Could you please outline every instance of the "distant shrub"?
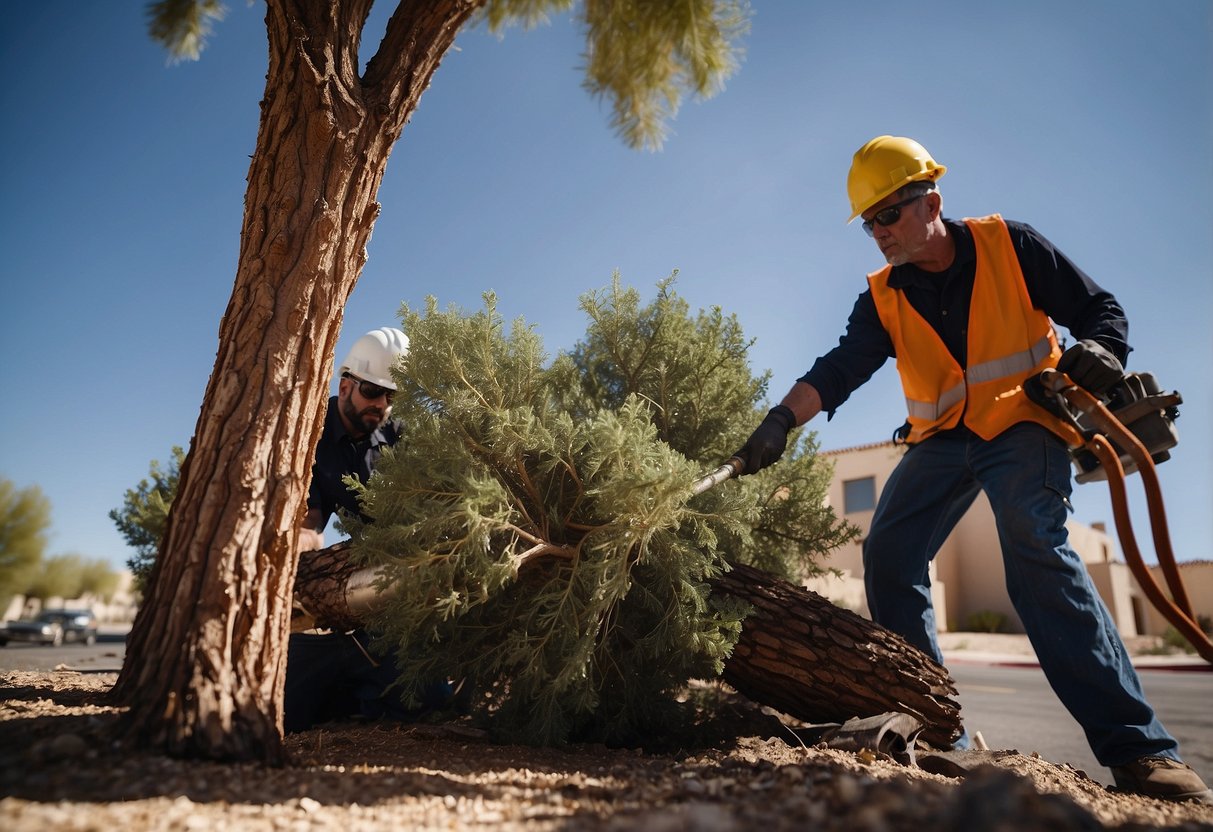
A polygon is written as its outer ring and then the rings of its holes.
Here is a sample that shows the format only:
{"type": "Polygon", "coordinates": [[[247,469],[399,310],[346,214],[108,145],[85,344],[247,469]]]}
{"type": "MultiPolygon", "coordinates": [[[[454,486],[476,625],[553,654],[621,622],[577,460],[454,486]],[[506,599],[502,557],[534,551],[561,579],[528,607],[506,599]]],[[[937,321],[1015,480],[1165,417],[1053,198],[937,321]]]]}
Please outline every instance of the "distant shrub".
{"type": "Polygon", "coordinates": [[[998,612],[986,610],[970,614],[966,620],[965,630],[972,632],[998,633],[1006,631],[1007,615],[998,612]]]}
{"type": "MultiPolygon", "coordinates": [[[[1163,649],[1169,651],[1178,650],[1191,654],[1196,652],[1195,647],[1173,626],[1169,626],[1161,637],[1163,649]]],[[[1195,620],[1199,628],[1205,635],[1213,635],[1213,619],[1209,615],[1199,614],[1195,620]]]]}
{"type": "Polygon", "coordinates": [[[1157,637],[1157,641],[1145,647],[1141,647],[1136,651],[1136,655],[1147,656],[1159,656],[1174,655],[1177,649],[1176,647],[1167,644],[1162,637],[1157,637]]]}
{"type": "MultiPolygon", "coordinates": [[[[1171,648],[1176,648],[1186,653],[1196,653],[1195,649],[1183,635],[1173,626],[1168,626],[1162,637],[1163,643],[1171,648]]],[[[1202,630],[1204,629],[1202,624],[1202,630]]]]}

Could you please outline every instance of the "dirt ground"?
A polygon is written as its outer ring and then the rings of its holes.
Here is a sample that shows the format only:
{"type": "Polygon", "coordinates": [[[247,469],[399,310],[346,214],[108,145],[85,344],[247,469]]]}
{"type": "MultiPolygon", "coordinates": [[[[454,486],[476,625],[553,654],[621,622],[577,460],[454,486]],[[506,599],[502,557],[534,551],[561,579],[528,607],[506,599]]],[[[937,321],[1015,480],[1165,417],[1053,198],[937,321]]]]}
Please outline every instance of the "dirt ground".
{"type": "Polygon", "coordinates": [[[692,740],[676,738],[661,752],[577,745],[555,750],[499,745],[468,724],[345,723],[288,736],[290,763],[283,768],[182,761],[117,747],[108,737],[119,713],[103,701],[117,674],[13,672],[0,675],[0,828],[13,832],[56,830],[383,830],[703,830],[868,830],[875,832],[966,830],[1213,829],[1213,807],[1162,802],[1112,793],[1072,768],[1013,753],[990,752],[963,777],[942,777],[867,751],[854,753],[801,744],[785,721],[722,688],[716,692],[724,706],[698,726],[692,740]]]}

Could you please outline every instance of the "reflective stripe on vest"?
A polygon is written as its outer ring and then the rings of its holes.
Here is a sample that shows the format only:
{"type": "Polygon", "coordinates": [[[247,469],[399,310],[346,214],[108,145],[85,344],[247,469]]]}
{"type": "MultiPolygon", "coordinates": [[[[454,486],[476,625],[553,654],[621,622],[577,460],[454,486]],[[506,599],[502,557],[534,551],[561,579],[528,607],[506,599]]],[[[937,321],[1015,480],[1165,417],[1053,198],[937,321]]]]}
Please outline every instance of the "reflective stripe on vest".
{"type": "Polygon", "coordinates": [[[973,383],[983,383],[1030,371],[1051,353],[1052,346],[1047,335],[1040,339],[1028,349],[1000,358],[991,360],[969,367],[966,371],[966,378],[973,383]]]}
{"type": "Polygon", "coordinates": [[[965,397],[966,386],[963,382],[944,392],[936,402],[924,402],[906,398],[906,403],[909,416],[930,421],[934,421],[941,417],[947,410],[962,401],[965,397]]]}
{"type": "MultiPolygon", "coordinates": [[[[1032,370],[1051,352],[1052,347],[1049,337],[1044,336],[1028,349],[1000,358],[987,361],[967,369],[965,375],[968,382],[983,383],[1013,376],[1032,370]]],[[[962,383],[945,391],[936,402],[924,402],[906,398],[908,414],[912,417],[934,421],[965,397],[966,384],[962,383]]]]}

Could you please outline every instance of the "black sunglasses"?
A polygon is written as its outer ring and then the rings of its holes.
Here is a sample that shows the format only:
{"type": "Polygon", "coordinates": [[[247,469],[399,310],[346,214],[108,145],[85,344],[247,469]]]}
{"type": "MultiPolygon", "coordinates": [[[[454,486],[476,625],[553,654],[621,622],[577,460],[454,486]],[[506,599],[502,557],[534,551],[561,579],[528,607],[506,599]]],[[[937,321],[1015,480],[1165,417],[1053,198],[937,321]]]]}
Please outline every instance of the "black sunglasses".
{"type": "Polygon", "coordinates": [[[360,379],[347,372],[344,377],[356,383],[361,396],[369,401],[375,400],[381,397],[386,397],[387,402],[390,404],[395,391],[389,388],[381,386],[365,380],[360,379]]]}
{"type": "Polygon", "coordinates": [[[895,224],[901,217],[901,208],[925,196],[930,191],[926,191],[904,199],[877,212],[870,220],[862,221],[862,227],[868,236],[874,236],[874,226],[878,224],[883,227],[895,224]]]}

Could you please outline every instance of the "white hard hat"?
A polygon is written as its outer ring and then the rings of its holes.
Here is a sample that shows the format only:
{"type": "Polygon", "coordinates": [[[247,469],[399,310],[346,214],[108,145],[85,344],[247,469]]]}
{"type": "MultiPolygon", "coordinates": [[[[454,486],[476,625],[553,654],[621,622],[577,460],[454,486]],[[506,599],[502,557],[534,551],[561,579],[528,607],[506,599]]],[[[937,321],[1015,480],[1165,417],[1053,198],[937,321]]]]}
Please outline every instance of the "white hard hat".
{"type": "Polygon", "coordinates": [[[348,372],[361,379],[395,391],[396,387],[391,371],[397,360],[407,354],[409,341],[404,332],[398,329],[385,327],[368,332],[357,340],[338,369],[338,378],[348,372]]]}

